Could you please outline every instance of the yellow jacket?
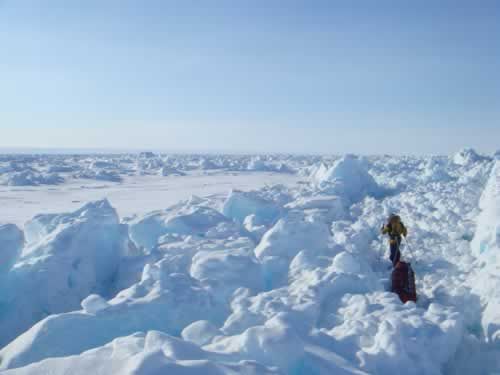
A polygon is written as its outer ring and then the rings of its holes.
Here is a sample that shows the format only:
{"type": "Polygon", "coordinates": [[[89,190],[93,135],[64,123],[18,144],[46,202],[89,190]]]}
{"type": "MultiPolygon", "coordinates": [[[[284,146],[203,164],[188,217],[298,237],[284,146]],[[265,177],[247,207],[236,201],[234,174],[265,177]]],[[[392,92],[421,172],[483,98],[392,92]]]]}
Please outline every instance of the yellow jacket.
{"type": "Polygon", "coordinates": [[[389,223],[383,226],[382,231],[381,229],[382,234],[389,234],[389,236],[393,237],[400,236],[402,235],[406,237],[407,235],[407,230],[403,223],[400,221],[401,222],[393,223],[389,223]]]}

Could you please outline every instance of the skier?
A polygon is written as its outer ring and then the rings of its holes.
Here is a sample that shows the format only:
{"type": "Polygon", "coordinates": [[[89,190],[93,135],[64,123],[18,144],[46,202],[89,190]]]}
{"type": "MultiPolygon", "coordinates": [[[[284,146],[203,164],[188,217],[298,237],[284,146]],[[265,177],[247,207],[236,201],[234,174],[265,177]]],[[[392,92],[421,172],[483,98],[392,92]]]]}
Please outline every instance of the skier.
{"type": "Polygon", "coordinates": [[[407,230],[399,216],[395,214],[391,214],[388,219],[387,224],[383,225],[381,229],[381,234],[388,234],[390,239],[390,259],[394,268],[400,260],[400,246],[402,238],[401,236],[407,236],[407,230]]]}

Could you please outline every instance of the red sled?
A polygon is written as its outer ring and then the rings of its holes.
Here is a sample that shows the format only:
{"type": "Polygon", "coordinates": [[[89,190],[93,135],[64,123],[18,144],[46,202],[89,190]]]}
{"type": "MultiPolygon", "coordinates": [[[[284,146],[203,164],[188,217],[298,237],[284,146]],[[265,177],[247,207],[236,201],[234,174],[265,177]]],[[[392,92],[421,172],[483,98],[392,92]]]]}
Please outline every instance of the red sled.
{"type": "Polygon", "coordinates": [[[417,302],[417,297],[415,283],[415,275],[410,263],[400,261],[396,265],[393,270],[392,275],[392,286],[391,290],[393,293],[397,293],[403,303],[410,301],[417,302]]]}

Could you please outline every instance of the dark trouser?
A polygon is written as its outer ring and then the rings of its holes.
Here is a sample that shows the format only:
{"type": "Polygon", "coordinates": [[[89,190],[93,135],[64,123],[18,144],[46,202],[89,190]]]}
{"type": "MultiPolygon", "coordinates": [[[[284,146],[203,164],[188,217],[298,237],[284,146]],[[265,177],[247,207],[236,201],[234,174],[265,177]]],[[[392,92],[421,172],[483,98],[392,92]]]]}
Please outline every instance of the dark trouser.
{"type": "Polygon", "coordinates": [[[400,251],[401,238],[402,237],[398,236],[396,237],[392,237],[390,240],[390,250],[391,254],[390,255],[390,259],[394,266],[399,262],[401,254],[400,251]]]}

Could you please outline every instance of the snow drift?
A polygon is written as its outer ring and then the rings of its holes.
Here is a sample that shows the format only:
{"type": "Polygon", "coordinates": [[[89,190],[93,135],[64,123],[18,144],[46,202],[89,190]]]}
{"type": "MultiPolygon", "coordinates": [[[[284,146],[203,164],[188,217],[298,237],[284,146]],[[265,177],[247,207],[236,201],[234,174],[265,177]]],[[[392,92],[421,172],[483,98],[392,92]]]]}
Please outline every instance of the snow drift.
{"type": "Polygon", "coordinates": [[[136,333],[132,335],[116,339],[104,346],[87,351],[78,356],[73,356],[49,359],[23,368],[3,372],[7,375],[13,374],[24,375],[36,375],[44,373],[49,373],[53,375],[62,375],[66,374],[83,375],[91,374],[100,375],[118,374],[125,375],[178,374],[195,375],[199,374],[212,375],[231,375],[236,374],[259,375],[277,375],[283,373],[277,369],[269,368],[253,361],[242,361],[238,363],[228,363],[229,358],[204,351],[197,346],[158,331],[150,331],[146,333],[136,333]]]}

